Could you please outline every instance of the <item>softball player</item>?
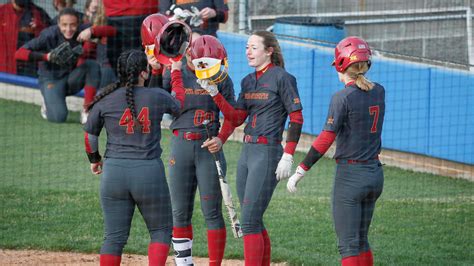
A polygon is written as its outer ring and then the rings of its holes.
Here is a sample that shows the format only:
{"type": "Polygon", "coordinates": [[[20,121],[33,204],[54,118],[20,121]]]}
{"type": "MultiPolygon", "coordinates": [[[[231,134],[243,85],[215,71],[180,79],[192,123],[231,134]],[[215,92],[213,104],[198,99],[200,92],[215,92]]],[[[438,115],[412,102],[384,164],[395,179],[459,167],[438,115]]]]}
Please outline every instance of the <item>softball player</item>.
{"type": "Polygon", "coordinates": [[[101,174],[102,161],[98,149],[98,137],[104,125],[107,132],[107,143],[100,187],[101,204],[104,216],[105,232],[104,242],[101,249],[100,265],[120,265],[122,250],[127,241],[135,206],[140,210],[149,231],[151,239],[148,250],[149,265],[165,265],[169,249],[172,227],[172,217],[170,195],[165,175],[163,163],[160,158],[162,151],[160,146],[161,130],[160,123],[164,113],[178,114],[180,109],[178,101],[163,90],[143,87],[144,81],[148,78],[147,59],[143,51],[130,50],[121,54],[117,62],[118,81],[105,88],[91,104],[89,118],[84,127],[85,131],[85,145],[87,154],[91,163],[91,171],[95,174],[101,174]]]}
{"type": "MultiPolygon", "coordinates": [[[[176,253],[176,262],[179,266],[192,264],[192,243],[193,237],[192,218],[196,189],[199,188],[201,207],[207,226],[207,230],[209,265],[220,265],[223,259],[226,240],[226,231],[222,211],[222,197],[215,162],[210,152],[202,146],[208,138],[203,122],[207,120],[211,122],[207,125],[212,139],[220,145],[215,151],[225,169],[225,159],[221,147],[233,131],[233,127],[229,130],[222,130],[218,132],[220,127],[219,116],[219,109],[207,92],[198,85],[195,70],[192,59],[207,57],[214,58],[224,61],[227,56],[223,46],[214,36],[204,35],[193,41],[186,55],[186,64],[181,71],[181,62],[175,61],[171,67],[171,82],[164,77],[165,91],[167,85],[183,82],[185,89],[185,97],[184,106],[179,115],[175,118],[170,127],[173,131],[172,145],[169,163],[169,181],[173,213],[173,246],[176,253]]],[[[232,79],[227,78],[216,87],[232,105],[235,101],[232,79]]],[[[223,128],[229,128],[230,123],[225,121],[223,128]]]]}
{"type": "Polygon", "coordinates": [[[322,132],[317,138],[302,163],[297,167],[296,172],[288,181],[287,187],[290,192],[295,192],[297,183],[303,178],[305,174],[322,156],[336,139],[337,143],[335,157],[337,163],[332,202],[332,209],[339,250],[342,257],[342,265],[348,266],[355,265],[373,265],[373,258],[368,241],[368,232],[375,206],[376,201],[382,192],[384,179],[382,165],[378,159],[378,155],[381,150],[381,136],[385,110],[385,92],[383,87],[377,83],[373,83],[364,76],[369,69],[370,65],[371,50],[365,41],[357,37],[347,37],[338,44],[335,50],[335,59],[333,64],[338,72],[339,80],[345,84],[345,88],[334,94],[332,98],[326,123],[322,132]]]}
{"type": "Polygon", "coordinates": [[[284,69],[284,62],[280,47],[275,37],[271,32],[259,31],[251,35],[247,43],[246,54],[250,66],[255,67],[255,72],[248,75],[241,81],[241,91],[235,109],[227,103],[223,96],[212,86],[205,86],[227,119],[233,120],[233,126],[240,126],[248,116],[249,120],[245,128],[244,144],[238,164],[237,175],[237,190],[241,206],[241,224],[244,237],[244,256],[246,265],[270,265],[271,257],[271,245],[269,236],[263,222],[263,215],[270,201],[275,188],[279,180],[289,177],[293,160],[293,154],[300,136],[303,122],[302,107],[298,93],[296,79],[284,69]],[[281,143],[286,120],[288,115],[290,116],[290,125],[288,131],[285,148],[282,148],[281,143]]]}

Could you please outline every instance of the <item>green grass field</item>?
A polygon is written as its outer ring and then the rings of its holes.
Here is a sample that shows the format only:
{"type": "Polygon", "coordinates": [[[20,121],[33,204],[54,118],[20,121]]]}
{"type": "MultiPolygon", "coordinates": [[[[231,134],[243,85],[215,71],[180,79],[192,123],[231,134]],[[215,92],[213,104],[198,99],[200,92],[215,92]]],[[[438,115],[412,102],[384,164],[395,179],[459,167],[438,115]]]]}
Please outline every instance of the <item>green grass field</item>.
{"type": "MultiPolygon", "coordinates": [[[[99,177],[91,175],[83,146],[83,132],[76,113],[71,113],[67,124],[49,123],[40,118],[38,106],[4,100],[0,100],[0,120],[2,127],[0,134],[0,166],[2,170],[0,181],[0,249],[33,249],[97,253],[102,243],[102,217],[99,201],[99,177]]],[[[369,237],[375,256],[375,265],[474,265],[474,183],[441,176],[413,172],[385,166],[385,188],[377,206],[369,237]]],[[[339,265],[339,259],[330,211],[330,196],[335,163],[331,159],[322,159],[300,184],[298,194],[290,195],[286,190],[286,182],[279,184],[264,219],[272,240],[272,259],[276,262],[285,261],[293,265],[339,265]]],[[[127,253],[146,254],[149,237],[142,218],[136,211],[131,236],[125,249],[127,253]]],[[[195,256],[207,256],[206,232],[200,208],[197,200],[193,220],[195,240],[193,252],[195,256]]],[[[227,175],[234,190],[234,197],[236,202],[235,183],[236,164],[241,148],[241,143],[228,142],[225,146],[228,169],[227,175]]],[[[243,258],[243,244],[241,239],[233,239],[229,230],[225,258],[243,258]]],[[[164,150],[163,161],[168,161],[170,131],[163,130],[162,146],[164,150]]],[[[304,154],[296,154],[295,161],[300,162],[304,154]]],[[[102,137],[102,148],[105,141],[102,137]]]]}

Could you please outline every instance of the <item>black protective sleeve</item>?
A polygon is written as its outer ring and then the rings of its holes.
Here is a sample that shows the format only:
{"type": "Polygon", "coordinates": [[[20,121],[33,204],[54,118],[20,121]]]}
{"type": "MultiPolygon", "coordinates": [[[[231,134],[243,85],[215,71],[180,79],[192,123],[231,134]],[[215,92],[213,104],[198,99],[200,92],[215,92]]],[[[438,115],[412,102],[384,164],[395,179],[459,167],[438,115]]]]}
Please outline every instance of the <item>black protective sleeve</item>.
{"type": "Polygon", "coordinates": [[[289,142],[294,142],[298,143],[298,141],[299,141],[302,129],[302,124],[291,122],[289,124],[289,128],[288,128],[286,141],[289,142]]]}
{"type": "Polygon", "coordinates": [[[306,156],[302,162],[308,169],[312,167],[323,155],[316,150],[312,145],[309,151],[306,156]]]}
{"type": "Polygon", "coordinates": [[[97,163],[101,161],[102,159],[102,158],[98,151],[92,153],[88,153],[86,152],[87,155],[90,163],[97,163]]]}

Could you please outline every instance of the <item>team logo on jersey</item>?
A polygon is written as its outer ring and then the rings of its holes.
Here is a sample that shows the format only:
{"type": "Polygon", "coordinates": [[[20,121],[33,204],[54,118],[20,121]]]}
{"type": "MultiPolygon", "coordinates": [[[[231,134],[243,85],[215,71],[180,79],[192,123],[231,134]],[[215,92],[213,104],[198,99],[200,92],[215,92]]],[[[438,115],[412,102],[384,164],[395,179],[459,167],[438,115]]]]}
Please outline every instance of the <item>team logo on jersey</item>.
{"type": "Polygon", "coordinates": [[[171,157],[169,161],[169,165],[172,166],[174,166],[176,162],[175,161],[174,157],[171,157]]]}
{"type": "Polygon", "coordinates": [[[294,98],[293,101],[294,104],[300,104],[301,103],[300,98],[294,98]]]}
{"type": "Polygon", "coordinates": [[[333,117],[329,117],[327,121],[327,124],[333,124],[334,122],[334,118],[333,117]]]}

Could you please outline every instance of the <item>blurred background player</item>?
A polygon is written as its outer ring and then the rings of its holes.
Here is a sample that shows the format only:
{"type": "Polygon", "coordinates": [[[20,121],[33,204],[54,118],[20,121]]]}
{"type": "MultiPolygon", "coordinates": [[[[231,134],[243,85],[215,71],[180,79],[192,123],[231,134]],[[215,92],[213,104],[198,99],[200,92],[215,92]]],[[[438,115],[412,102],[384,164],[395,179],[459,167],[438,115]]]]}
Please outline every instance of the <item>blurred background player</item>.
{"type": "Polygon", "coordinates": [[[99,88],[102,88],[115,81],[115,72],[111,66],[107,56],[107,43],[108,37],[116,36],[116,30],[114,27],[107,25],[107,18],[106,18],[103,4],[101,0],[87,0],[85,4],[85,15],[82,23],[92,26],[81,32],[77,39],[84,43],[83,44],[84,55],[79,60],[83,60],[87,58],[96,60],[100,67],[101,76],[99,88]]]}
{"type": "Polygon", "coordinates": [[[148,249],[149,265],[165,265],[168,254],[172,228],[172,219],[170,195],[166,179],[164,166],[160,157],[162,152],[160,145],[161,133],[160,123],[163,113],[179,114],[180,103],[163,90],[155,90],[144,87],[144,82],[149,76],[147,65],[147,59],[143,51],[131,50],[122,53],[118,60],[118,81],[110,85],[99,94],[91,105],[89,118],[84,128],[85,132],[85,147],[91,166],[92,173],[97,174],[103,173],[100,186],[101,205],[104,217],[105,233],[104,242],[101,249],[100,265],[120,265],[122,251],[127,241],[135,208],[137,206],[143,217],[151,237],[148,249]],[[104,163],[98,151],[98,136],[104,126],[107,132],[107,143],[104,163]]]}
{"type": "Polygon", "coordinates": [[[0,6],[0,72],[37,77],[37,64],[34,64],[15,60],[14,55],[16,50],[32,39],[39,36],[40,32],[51,24],[51,20],[47,13],[41,8],[36,5],[30,0],[11,0],[10,3],[4,4],[0,6]]]}
{"type": "Polygon", "coordinates": [[[306,173],[325,153],[336,139],[337,145],[334,157],[337,163],[332,200],[332,209],[339,251],[342,257],[342,266],[366,266],[373,265],[373,256],[368,241],[368,233],[376,202],[382,192],[384,179],[382,165],[378,158],[381,148],[381,136],[385,110],[385,90],[381,85],[368,80],[365,75],[371,64],[371,50],[365,41],[357,37],[348,37],[339,42],[335,49],[335,59],[333,64],[336,69],[340,81],[345,84],[345,88],[333,95],[330,105],[326,123],[321,133],[316,139],[302,163],[297,167],[296,172],[288,181],[287,187],[290,192],[296,192],[296,186],[306,173]]]}
{"type": "Polygon", "coordinates": [[[141,43],[139,32],[143,21],[149,14],[153,14],[158,12],[158,0],[133,0],[127,1],[103,0],[108,25],[115,27],[117,29],[117,33],[115,36],[108,39],[107,51],[109,60],[114,70],[116,69],[116,61],[121,52],[130,49],[140,49],[141,43]]]}
{"type": "Polygon", "coordinates": [[[244,256],[246,265],[270,265],[271,259],[271,245],[270,238],[263,221],[263,215],[270,202],[273,193],[279,180],[289,177],[293,160],[293,155],[300,136],[303,122],[302,109],[295,78],[284,69],[284,61],[278,41],[272,33],[264,31],[259,31],[252,34],[247,42],[246,53],[249,65],[255,68],[255,72],[249,74],[242,80],[241,85],[242,90],[234,109],[217,89],[205,80],[201,81],[201,85],[208,91],[223,113],[225,118],[231,120],[235,127],[240,126],[248,116],[249,120],[244,130],[244,143],[237,169],[237,191],[241,207],[241,224],[244,237],[244,256]],[[290,119],[285,148],[281,146],[282,136],[288,114],[290,119]]]}
{"type": "MultiPolygon", "coordinates": [[[[160,0],[160,12],[169,16],[173,16],[173,10],[170,9],[178,8],[192,12],[193,8],[191,7],[197,8],[201,23],[195,24],[190,22],[191,17],[185,19],[186,23],[191,27],[192,31],[200,35],[210,35],[217,37],[216,33],[219,28],[219,23],[226,23],[228,18],[228,13],[229,9],[226,0],[195,0],[191,1],[181,0],[174,1],[168,0],[160,0]]],[[[193,38],[197,37],[199,36],[193,36],[193,38]]]]}
{"type": "MultiPolygon", "coordinates": [[[[171,82],[164,80],[165,89],[171,83],[172,87],[178,82],[184,82],[185,96],[184,106],[179,115],[175,117],[170,127],[173,132],[172,144],[169,162],[169,177],[173,214],[173,236],[172,241],[176,254],[175,258],[177,265],[187,265],[192,264],[192,254],[193,234],[192,219],[195,196],[197,188],[199,188],[201,207],[207,227],[209,265],[221,265],[226,243],[226,230],[222,212],[222,198],[218,175],[213,157],[210,152],[217,153],[225,172],[225,158],[222,150],[222,146],[233,131],[233,128],[229,121],[224,121],[224,125],[220,133],[219,109],[208,93],[197,84],[197,75],[192,60],[196,59],[209,58],[215,59],[218,63],[217,68],[226,63],[227,55],[225,48],[214,36],[204,35],[193,41],[186,54],[185,66],[179,61],[174,61],[171,67],[171,82]],[[208,125],[212,139],[216,144],[208,148],[205,144],[208,139],[204,123],[205,120],[211,121],[208,125]]],[[[217,89],[230,104],[235,104],[232,80],[228,77],[217,85],[217,89]]]]}
{"type": "MultiPolygon", "coordinates": [[[[58,13],[58,15],[52,19],[52,23],[53,25],[57,24],[59,20],[58,21],[59,14],[63,9],[68,8],[73,8],[77,1],[75,0],[53,0],[52,3],[52,4],[54,8],[58,13]]],[[[79,17],[80,25],[84,20],[84,15],[83,13],[76,10],[77,13],[79,17]]]]}
{"type": "Polygon", "coordinates": [[[20,60],[34,62],[39,62],[39,83],[44,102],[41,108],[41,116],[49,121],[58,123],[65,122],[67,118],[68,111],[65,100],[66,96],[77,94],[84,87],[84,108],[81,113],[81,123],[85,123],[87,116],[86,108],[93,99],[100,82],[100,70],[98,65],[95,60],[85,60],[81,65],[77,66],[77,60],[72,60],[65,65],[60,65],[55,63],[62,58],[51,57],[51,52],[65,42],[75,48],[82,45],[77,39],[80,32],[89,26],[80,23],[78,14],[73,8],[64,8],[59,15],[59,23],[46,29],[41,32],[40,36],[28,42],[15,52],[15,59],[20,60]]]}

